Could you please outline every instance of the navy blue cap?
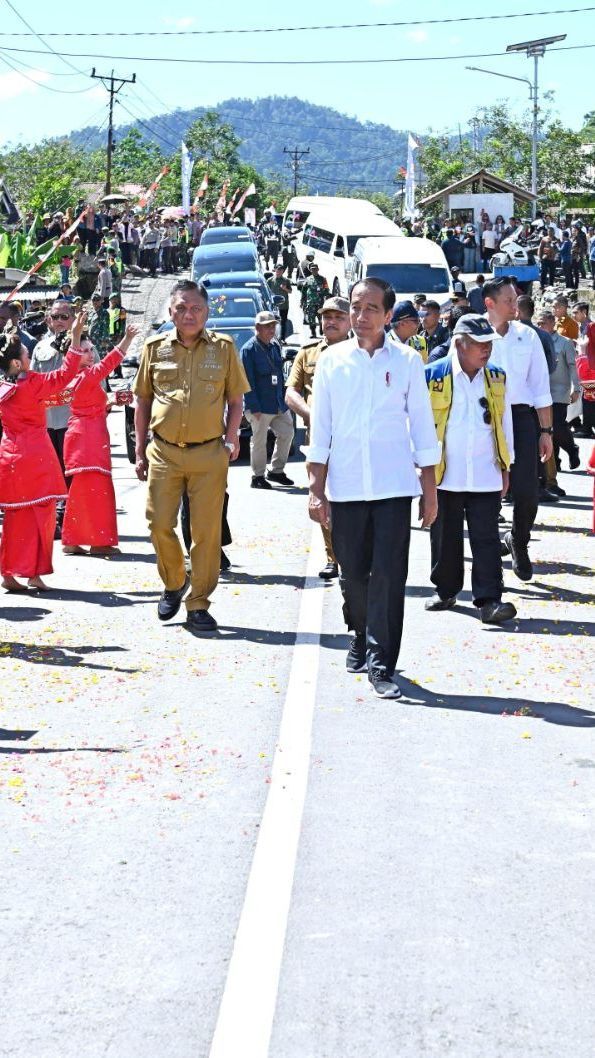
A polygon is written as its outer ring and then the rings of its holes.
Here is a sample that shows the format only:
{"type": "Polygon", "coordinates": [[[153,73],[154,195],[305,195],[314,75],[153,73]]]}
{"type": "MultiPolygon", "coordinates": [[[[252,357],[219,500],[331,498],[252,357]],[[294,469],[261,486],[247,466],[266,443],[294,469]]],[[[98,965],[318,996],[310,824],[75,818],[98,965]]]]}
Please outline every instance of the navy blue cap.
{"type": "Polygon", "coordinates": [[[391,320],[391,326],[403,320],[414,320],[419,321],[419,314],[413,303],[409,300],[396,303],[393,312],[391,320]]]}
{"type": "Polygon", "coordinates": [[[453,336],[466,335],[470,337],[477,342],[491,342],[500,339],[500,335],[493,328],[488,319],[481,315],[469,313],[461,317],[456,324],[453,331],[453,336]]]}

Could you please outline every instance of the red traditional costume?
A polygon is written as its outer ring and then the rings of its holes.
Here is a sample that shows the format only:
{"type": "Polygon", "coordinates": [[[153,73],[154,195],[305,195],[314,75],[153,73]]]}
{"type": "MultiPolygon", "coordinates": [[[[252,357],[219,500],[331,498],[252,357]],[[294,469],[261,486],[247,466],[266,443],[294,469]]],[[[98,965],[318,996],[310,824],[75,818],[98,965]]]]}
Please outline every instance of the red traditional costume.
{"type": "Polygon", "coordinates": [[[57,456],[47,433],[45,401],[60,393],[74,377],[80,366],[80,353],[72,350],[66,356],[60,369],[46,373],[29,372],[17,379],[13,386],[5,386],[0,408],[3,430],[0,446],[0,507],[5,509],[0,555],[0,572],[6,576],[22,576],[31,578],[51,573],[56,501],[66,497],[67,489],[57,456]]]}
{"type": "Polygon", "coordinates": [[[106,420],[106,395],[100,383],[121,363],[124,354],[116,347],[102,361],[82,371],[69,387],[72,397],[70,408],[71,412],[64,443],[65,473],[71,479],[62,531],[63,546],[112,547],[118,544],[115,494],[111,474],[110,440],[106,420]]]}

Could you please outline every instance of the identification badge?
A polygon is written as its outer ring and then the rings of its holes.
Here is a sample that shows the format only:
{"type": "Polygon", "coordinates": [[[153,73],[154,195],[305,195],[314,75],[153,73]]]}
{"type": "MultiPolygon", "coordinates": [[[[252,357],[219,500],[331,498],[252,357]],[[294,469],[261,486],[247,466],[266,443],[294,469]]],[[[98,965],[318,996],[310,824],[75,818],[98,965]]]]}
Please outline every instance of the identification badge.
{"type": "Polygon", "coordinates": [[[278,376],[277,374],[273,374],[271,377],[271,381],[273,385],[277,385],[278,381],[278,376]]]}

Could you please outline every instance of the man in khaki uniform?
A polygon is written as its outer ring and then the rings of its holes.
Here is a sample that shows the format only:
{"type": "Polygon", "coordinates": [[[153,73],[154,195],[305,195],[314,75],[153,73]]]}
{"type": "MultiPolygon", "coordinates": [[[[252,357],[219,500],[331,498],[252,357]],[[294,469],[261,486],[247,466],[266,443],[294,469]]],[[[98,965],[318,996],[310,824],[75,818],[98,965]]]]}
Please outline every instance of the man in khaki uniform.
{"type": "MultiPolygon", "coordinates": [[[[306,443],[309,443],[310,406],[315,369],[320,356],[328,346],[344,341],[348,336],[350,328],[349,303],[346,299],[339,297],[330,297],[324,303],[321,311],[323,338],[309,340],[296,355],[288,380],[285,398],[287,406],[303,419],[307,429],[306,443]]],[[[332,547],[330,530],[326,526],[321,525],[328,564],[319,573],[322,579],[329,580],[338,576],[338,564],[332,547]]]]}
{"type": "Polygon", "coordinates": [[[137,477],[148,480],[147,517],[160,575],[166,587],[157,606],[159,619],[168,620],[176,614],[190,582],[192,588],[187,601],[188,627],[197,634],[208,635],[217,631],[217,623],[209,612],[210,596],[218,583],[220,564],[221,516],[229,462],[239,456],[239,430],[243,408],[243,394],[250,389],[232,340],[228,336],[204,329],[208,314],[208,294],[202,285],[186,280],[175,283],[170,296],[170,314],[175,329],[149,338],[143,348],[139,370],[133,388],[138,402],[135,415],[137,477]],[[184,555],[175,530],[183,492],[189,495],[191,542],[191,579],[185,575],[184,555]],[[147,447],[149,426],[154,437],[147,447]]]}

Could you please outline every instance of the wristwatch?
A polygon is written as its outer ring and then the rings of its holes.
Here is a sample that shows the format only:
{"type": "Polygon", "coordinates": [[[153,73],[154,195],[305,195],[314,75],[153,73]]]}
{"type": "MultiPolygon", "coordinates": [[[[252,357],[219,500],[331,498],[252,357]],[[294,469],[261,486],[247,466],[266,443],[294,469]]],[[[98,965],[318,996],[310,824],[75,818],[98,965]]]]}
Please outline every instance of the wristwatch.
{"type": "Polygon", "coordinates": [[[540,433],[544,433],[546,434],[553,435],[553,427],[541,427],[540,429],[540,433]]]}
{"type": "Polygon", "coordinates": [[[234,450],[235,446],[233,442],[229,441],[224,441],[224,445],[229,451],[231,454],[234,450]]]}

